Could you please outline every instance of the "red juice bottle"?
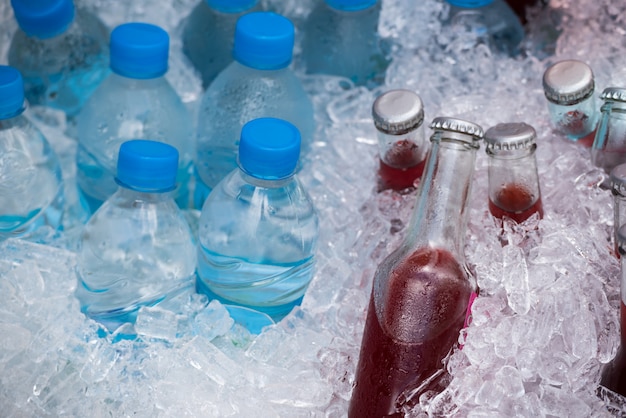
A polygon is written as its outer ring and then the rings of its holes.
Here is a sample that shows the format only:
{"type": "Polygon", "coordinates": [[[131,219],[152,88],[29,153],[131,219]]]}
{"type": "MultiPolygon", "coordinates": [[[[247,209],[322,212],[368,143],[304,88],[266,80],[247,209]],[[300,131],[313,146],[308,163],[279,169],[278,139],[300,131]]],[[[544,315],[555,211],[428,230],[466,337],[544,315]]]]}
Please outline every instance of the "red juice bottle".
{"type": "Polygon", "coordinates": [[[483,132],[479,125],[458,119],[440,117],[434,119],[432,125],[431,150],[427,158],[411,222],[404,242],[380,264],[375,275],[348,414],[350,418],[361,418],[391,416],[403,417],[403,409],[416,405],[421,394],[428,390],[442,391],[449,380],[446,369],[446,362],[450,353],[457,345],[460,331],[464,325],[469,303],[477,292],[476,282],[465,265],[464,249],[469,199],[476,154],[483,132]]]}
{"type": "Polygon", "coordinates": [[[553,125],[570,140],[587,148],[593,145],[598,118],[598,112],[594,97],[595,82],[592,70],[586,63],[576,60],[563,60],[551,65],[543,74],[543,87],[545,96],[548,102],[548,107],[553,125]]]}
{"type": "Polygon", "coordinates": [[[625,303],[626,295],[626,260],[624,256],[626,253],[626,223],[618,228],[617,233],[618,248],[621,256],[620,260],[621,266],[621,274],[620,291],[621,295],[620,312],[620,345],[614,358],[602,368],[600,384],[606,388],[623,396],[626,397],[626,354],[625,350],[626,346],[626,307],[625,303]]]}
{"type": "Polygon", "coordinates": [[[601,108],[601,116],[598,125],[594,142],[591,151],[591,161],[595,166],[603,169],[608,174],[618,165],[626,162],[626,88],[610,87],[603,90],[601,97],[604,102],[601,108]]]}
{"type": "Polygon", "coordinates": [[[428,149],[428,145],[424,135],[423,122],[424,114],[422,100],[414,91],[398,89],[381,94],[374,102],[372,108],[372,114],[378,137],[379,151],[378,192],[389,189],[399,191],[414,187],[415,183],[422,175],[428,149]]]}
{"type": "Polygon", "coordinates": [[[493,216],[500,219],[507,217],[519,223],[524,221],[536,213],[542,218],[543,212],[535,152],[536,148],[536,133],[533,127],[525,123],[502,123],[488,129],[485,133],[484,138],[486,145],[486,151],[488,156],[489,210],[493,216]]]}

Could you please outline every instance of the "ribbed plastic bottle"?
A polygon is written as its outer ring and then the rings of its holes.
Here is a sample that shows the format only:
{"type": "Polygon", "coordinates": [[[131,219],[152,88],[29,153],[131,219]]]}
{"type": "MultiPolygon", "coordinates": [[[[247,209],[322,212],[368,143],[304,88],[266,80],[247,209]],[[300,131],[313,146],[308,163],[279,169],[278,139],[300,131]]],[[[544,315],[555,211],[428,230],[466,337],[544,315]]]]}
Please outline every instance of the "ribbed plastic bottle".
{"type": "Polygon", "coordinates": [[[502,123],[489,128],[485,133],[486,152],[488,156],[489,210],[493,216],[500,219],[505,218],[511,219],[518,223],[523,222],[536,213],[541,220],[543,216],[543,210],[536,157],[536,131],[532,126],[523,123],[502,123]]]}
{"type": "Polygon", "coordinates": [[[403,409],[417,404],[420,395],[428,390],[439,391],[447,385],[446,358],[458,342],[459,333],[466,321],[468,309],[477,292],[477,286],[465,263],[464,246],[469,209],[468,205],[477,149],[483,136],[482,128],[474,123],[452,118],[438,117],[432,123],[431,148],[419,188],[416,202],[407,234],[400,247],[390,254],[378,267],[374,278],[348,416],[352,418],[403,416],[403,409]]]}
{"type": "Polygon", "coordinates": [[[108,29],[98,17],[85,9],[75,7],[73,0],[10,0],[19,28],[13,36],[8,54],[8,63],[22,73],[24,80],[26,97],[30,105],[43,105],[62,110],[70,117],[76,116],[85,102],[108,73],[108,29]]]}
{"type": "Polygon", "coordinates": [[[422,100],[415,92],[403,89],[389,90],[377,97],[372,106],[372,116],[377,132],[379,153],[378,192],[389,189],[400,191],[415,187],[416,182],[421,178],[429,146],[426,140],[423,126],[424,112],[422,100]]]}
{"type": "Polygon", "coordinates": [[[543,87],[553,125],[569,139],[587,147],[591,147],[594,141],[599,112],[594,99],[595,82],[592,70],[586,63],[576,60],[564,60],[551,65],[543,74],[543,87]]]}
{"type": "Polygon", "coordinates": [[[303,31],[302,52],[307,73],[314,74],[327,74],[345,77],[351,80],[358,85],[380,85],[384,80],[385,71],[389,63],[382,50],[378,30],[382,1],[378,0],[325,0],[317,2],[304,25],[303,31]]]}
{"type": "Polygon", "coordinates": [[[203,87],[205,90],[216,76],[233,60],[232,56],[233,42],[236,23],[239,17],[246,13],[260,9],[258,0],[201,0],[193,9],[185,21],[182,34],[183,52],[201,75],[203,87]]]}
{"type": "Polygon", "coordinates": [[[173,198],[172,192],[176,187],[176,178],[178,166],[178,152],[174,147],[160,142],[147,140],[130,140],[120,146],[116,180],[118,189],[98,210],[87,223],[79,241],[77,264],[78,282],[76,293],[83,313],[102,324],[111,332],[125,322],[134,323],[138,310],[143,306],[152,306],[174,296],[185,289],[191,290],[194,282],[196,262],[195,245],[190,227],[173,198]]]}
{"type": "Polygon", "coordinates": [[[614,167],[622,163],[626,162],[626,88],[609,87],[604,89],[601,97],[604,102],[601,108],[601,114],[591,152],[591,161],[595,166],[603,169],[608,175],[614,167]]]}
{"type": "Polygon", "coordinates": [[[295,174],[300,150],[300,133],[292,123],[276,118],[259,118],[246,123],[242,129],[239,145],[239,166],[217,185],[204,203],[199,223],[198,269],[197,291],[225,304],[234,319],[244,325],[252,332],[259,332],[264,326],[280,320],[301,302],[314,273],[315,257],[318,235],[318,217],[314,205],[295,174]]]}
{"type": "Polygon", "coordinates": [[[11,66],[0,66],[0,241],[12,237],[30,237],[36,241],[36,232],[40,227],[47,226],[55,230],[60,228],[63,215],[64,196],[60,163],[56,154],[40,131],[24,116],[25,106],[23,81],[20,72],[11,66]]]}
{"type": "Polygon", "coordinates": [[[79,116],[77,122],[78,139],[77,162],[77,182],[93,213],[110,196],[118,189],[114,179],[119,146],[129,139],[150,139],[170,144],[178,150],[180,156],[175,197],[182,209],[188,207],[190,202],[188,184],[193,158],[193,136],[192,117],[174,89],[165,78],[168,67],[169,39],[167,32],[157,26],[144,23],[126,23],[115,28],[111,34],[111,52],[110,61],[111,73],[94,93],[79,116]]]}
{"type": "Polygon", "coordinates": [[[446,0],[450,7],[449,15],[446,23],[453,25],[465,25],[473,28],[478,36],[485,36],[495,51],[512,56],[519,54],[520,50],[520,45],[525,35],[524,29],[519,18],[507,3],[503,0],[446,0]]]}
{"type": "Polygon", "coordinates": [[[237,22],[235,33],[233,55],[234,61],[221,72],[205,92],[200,105],[197,134],[195,167],[197,171],[196,193],[194,197],[194,206],[200,208],[213,187],[237,166],[237,147],[241,130],[245,123],[258,117],[274,117],[289,121],[298,128],[302,136],[302,155],[306,153],[312,141],[315,124],[312,103],[301,82],[289,66],[292,60],[294,41],[294,26],[290,20],[278,14],[270,12],[254,12],[243,15],[237,22]]]}
{"type": "Polygon", "coordinates": [[[621,164],[620,164],[613,169],[610,174],[611,190],[613,197],[614,227],[614,236],[613,234],[615,256],[620,257],[618,245],[617,231],[622,225],[626,224],[626,162],[621,164]]]}

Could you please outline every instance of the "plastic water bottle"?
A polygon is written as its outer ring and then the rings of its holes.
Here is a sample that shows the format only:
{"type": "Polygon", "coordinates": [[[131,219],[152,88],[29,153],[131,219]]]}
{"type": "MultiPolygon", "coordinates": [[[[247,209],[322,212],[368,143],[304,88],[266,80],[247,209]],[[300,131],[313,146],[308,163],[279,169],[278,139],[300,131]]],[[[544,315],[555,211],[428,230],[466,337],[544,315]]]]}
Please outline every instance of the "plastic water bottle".
{"type": "Polygon", "coordinates": [[[173,88],[164,77],[168,68],[169,35],[158,26],[142,23],[128,23],[116,27],[111,34],[111,48],[110,65],[112,72],[103,82],[86,104],[77,121],[78,140],[77,163],[77,182],[93,213],[110,196],[118,189],[114,179],[118,151],[121,144],[129,139],[150,139],[170,144],[178,150],[180,156],[177,179],[178,187],[174,196],[181,207],[187,207],[189,198],[188,183],[193,157],[193,131],[191,115],[173,88]]]}
{"type": "Polygon", "coordinates": [[[171,193],[176,187],[176,178],[178,167],[178,152],[174,147],[160,142],[147,140],[131,140],[122,144],[119,151],[116,181],[119,188],[88,221],[79,241],[77,268],[79,281],[75,296],[80,300],[82,312],[106,326],[111,332],[125,322],[134,323],[139,307],[155,305],[193,286],[196,262],[195,246],[190,228],[171,193]]]}
{"type": "Polygon", "coordinates": [[[239,17],[245,13],[260,9],[258,5],[258,0],[201,0],[192,11],[185,21],[182,34],[183,52],[189,59],[201,76],[204,90],[226,66],[232,62],[232,55],[233,41],[236,23],[239,17]]]}
{"type": "Polygon", "coordinates": [[[496,51],[513,56],[520,52],[520,45],[525,35],[524,29],[519,18],[507,3],[503,0],[445,0],[451,6],[447,23],[451,25],[461,25],[472,28],[478,37],[484,37],[496,51]]]}
{"type": "Polygon", "coordinates": [[[0,66],[0,240],[12,237],[31,235],[45,224],[55,230],[60,227],[62,218],[64,199],[60,164],[56,154],[40,131],[24,116],[24,86],[21,74],[17,69],[9,66],[0,66]]]}
{"type": "Polygon", "coordinates": [[[242,128],[239,146],[239,166],[217,185],[204,204],[199,223],[198,272],[197,291],[225,304],[235,320],[245,325],[252,332],[259,332],[262,327],[282,318],[300,303],[313,276],[318,229],[318,217],[312,202],[295,175],[300,149],[300,135],[298,129],[289,122],[274,118],[259,118],[249,122],[242,128]]]}
{"type": "Polygon", "coordinates": [[[328,74],[342,76],[350,79],[358,85],[371,84],[381,84],[384,79],[384,73],[389,63],[382,52],[378,30],[378,25],[382,2],[375,0],[324,0],[318,2],[309,16],[304,26],[302,50],[307,73],[316,74],[328,74]]]}
{"type": "Polygon", "coordinates": [[[22,73],[24,80],[26,97],[31,105],[43,105],[62,110],[69,116],[75,116],[108,72],[108,30],[98,17],[85,10],[75,7],[72,0],[12,0],[11,3],[19,28],[14,35],[8,53],[8,62],[22,73]]]}
{"type": "Polygon", "coordinates": [[[252,12],[244,15],[238,20],[235,33],[233,55],[234,61],[219,74],[204,94],[199,112],[195,163],[197,178],[194,200],[194,206],[200,208],[213,187],[237,166],[237,147],[242,126],[250,120],[261,117],[274,117],[284,119],[294,124],[302,134],[302,152],[305,153],[312,139],[315,123],[312,103],[299,80],[289,66],[292,60],[294,41],[294,26],[290,20],[278,14],[270,12],[252,12]]]}

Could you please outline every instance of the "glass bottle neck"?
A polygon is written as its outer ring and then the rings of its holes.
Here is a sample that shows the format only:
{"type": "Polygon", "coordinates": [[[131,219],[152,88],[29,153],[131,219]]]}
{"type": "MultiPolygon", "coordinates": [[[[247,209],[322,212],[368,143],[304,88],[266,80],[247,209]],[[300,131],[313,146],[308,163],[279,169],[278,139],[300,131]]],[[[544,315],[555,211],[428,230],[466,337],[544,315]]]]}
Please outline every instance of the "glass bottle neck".
{"type": "Polygon", "coordinates": [[[431,149],[422,178],[413,214],[404,244],[405,249],[414,249],[422,247],[445,248],[457,256],[459,261],[464,260],[463,251],[466,229],[468,210],[468,203],[478,144],[472,140],[468,141],[466,135],[447,132],[443,134],[437,134],[433,137],[431,149]]]}

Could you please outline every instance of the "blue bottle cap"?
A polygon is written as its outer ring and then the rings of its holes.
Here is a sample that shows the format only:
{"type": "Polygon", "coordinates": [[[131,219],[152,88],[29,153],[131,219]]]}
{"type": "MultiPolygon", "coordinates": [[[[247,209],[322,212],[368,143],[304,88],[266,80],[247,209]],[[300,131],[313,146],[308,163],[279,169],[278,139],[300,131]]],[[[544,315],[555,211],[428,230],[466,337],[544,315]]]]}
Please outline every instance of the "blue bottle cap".
{"type": "Polygon", "coordinates": [[[156,78],[164,75],[168,68],[169,36],[166,31],[155,25],[144,23],[127,23],[117,26],[112,32],[110,38],[110,66],[112,71],[121,76],[137,79],[145,79],[156,78]]]}
{"type": "Polygon", "coordinates": [[[290,20],[278,14],[271,12],[253,12],[241,16],[237,22],[235,31],[233,55],[238,62],[249,67],[262,70],[274,70],[287,67],[291,62],[294,44],[294,26],[290,20]]]}
{"type": "Polygon", "coordinates": [[[486,6],[492,3],[493,3],[494,0],[446,0],[448,3],[454,6],[466,8],[477,8],[486,6]]]}
{"type": "Polygon", "coordinates": [[[24,111],[24,87],[21,73],[16,69],[10,66],[0,65],[0,119],[8,119],[18,115],[24,111]]]}
{"type": "Polygon", "coordinates": [[[222,13],[237,13],[245,11],[250,9],[257,4],[258,0],[205,0],[209,7],[222,13]]]}
{"type": "Polygon", "coordinates": [[[122,187],[142,192],[153,193],[161,193],[170,191],[175,189],[179,154],[176,148],[168,144],[150,140],[131,140],[123,143],[120,147],[118,158],[116,182],[122,187]]]}
{"type": "Polygon", "coordinates": [[[20,28],[29,36],[45,39],[56,36],[64,32],[73,20],[75,11],[73,0],[11,0],[11,4],[17,21],[20,28]]]}
{"type": "Polygon", "coordinates": [[[259,118],[247,122],[243,127],[241,133],[238,158],[240,168],[249,175],[256,178],[268,180],[276,180],[286,178],[292,175],[295,171],[299,157],[301,140],[300,132],[294,125],[284,120],[275,118],[259,118]]]}
{"type": "Polygon", "coordinates": [[[331,7],[338,10],[345,11],[357,11],[366,9],[376,4],[377,0],[325,0],[326,3],[331,7]]]}

